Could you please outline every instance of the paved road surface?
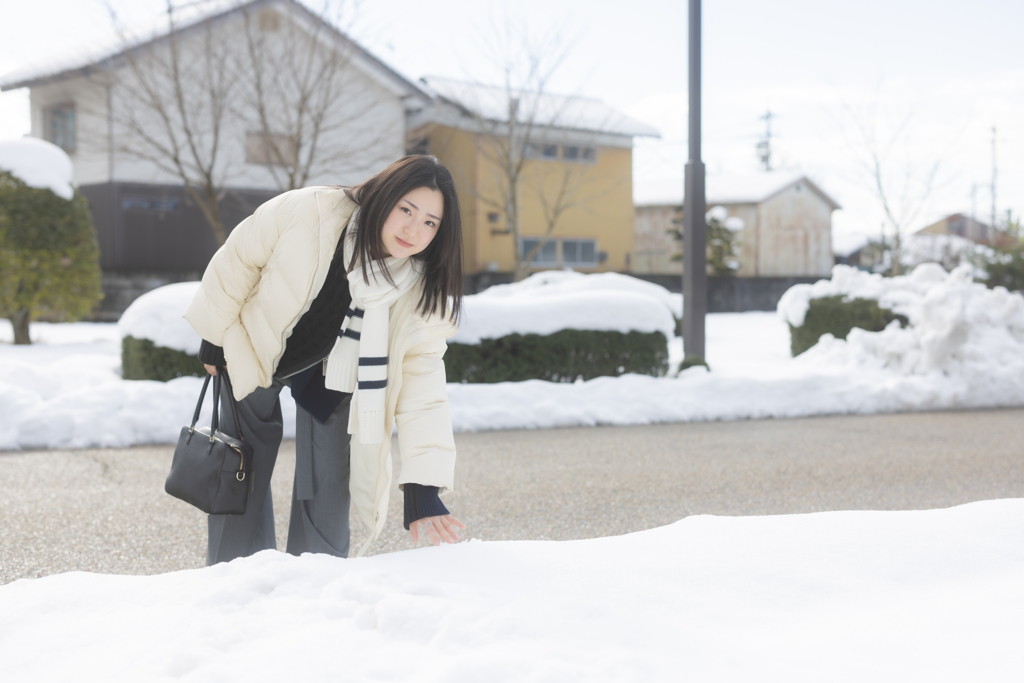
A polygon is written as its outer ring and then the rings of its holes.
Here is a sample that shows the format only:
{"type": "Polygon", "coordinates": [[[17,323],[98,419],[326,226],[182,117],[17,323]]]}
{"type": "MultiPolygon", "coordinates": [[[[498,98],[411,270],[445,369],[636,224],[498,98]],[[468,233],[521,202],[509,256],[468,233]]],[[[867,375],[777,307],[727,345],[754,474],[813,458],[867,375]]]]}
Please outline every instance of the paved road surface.
{"type": "MultiPolygon", "coordinates": [[[[469,526],[465,536],[489,540],[526,539],[576,539],[625,533],[667,524],[692,514],[755,515],[850,509],[918,509],[944,507],[977,500],[1024,496],[1024,410],[960,412],[496,432],[458,435],[457,489],[445,502],[469,526]]],[[[173,449],[169,445],[118,449],[0,453],[0,583],[72,570],[142,574],[201,567],[205,558],[205,515],[162,493],[173,449]]],[[[295,444],[285,442],[273,484],[279,547],[284,547],[295,444]]],[[[371,553],[389,552],[413,547],[401,524],[401,497],[395,489],[387,529],[371,553]]],[[[353,525],[353,548],[366,534],[357,521],[353,525]]]]}

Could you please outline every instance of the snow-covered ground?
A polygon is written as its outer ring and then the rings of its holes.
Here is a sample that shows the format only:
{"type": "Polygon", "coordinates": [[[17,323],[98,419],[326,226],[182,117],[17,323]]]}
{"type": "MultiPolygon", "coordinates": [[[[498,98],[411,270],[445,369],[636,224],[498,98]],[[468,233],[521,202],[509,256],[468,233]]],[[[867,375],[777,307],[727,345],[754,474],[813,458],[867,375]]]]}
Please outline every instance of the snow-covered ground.
{"type": "MultiPolygon", "coordinates": [[[[780,303],[779,313],[712,314],[707,317],[707,359],[712,372],[698,366],[669,379],[630,375],[567,384],[533,381],[492,384],[449,384],[448,391],[456,431],[801,416],[1024,405],[1024,297],[971,282],[969,267],[950,272],[925,264],[908,277],[887,279],[838,266],[831,280],[792,288],[780,303]],[[801,323],[810,298],[835,294],[873,298],[910,318],[910,327],[901,329],[897,322],[878,334],[855,329],[845,341],[826,335],[815,347],[795,359],[790,357],[787,321],[801,323]]],[[[168,340],[193,353],[199,340],[179,315],[184,306],[159,305],[159,316],[126,312],[119,326],[94,324],[32,325],[31,334],[39,343],[26,348],[0,343],[0,449],[106,446],[173,442],[192,412],[201,381],[184,377],[167,383],[120,380],[119,339],[123,333],[168,340]]],[[[610,277],[590,284],[575,275],[555,277],[548,295],[533,295],[551,304],[570,295],[562,289],[583,287],[578,294],[600,312],[597,294],[608,297],[607,286],[620,286],[624,300],[641,294],[634,281],[625,286],[610,277]]],[[[655,329],[669,324],[671,299],[647,296],[655,329]]],[[[153,292],[138,300],[189,299],[194,283],[184,283],[153,292]]],[[[286,436],[293,436],[295,407],[287,391],[282,393],[286,436]]],[[[682,359],[682,343],[677,337],[669,343],[673,367],[682,359]]],[[[628,330],[629,309],[614,307],[616,324],[628,330]]],[[[0,342],[13,339],[9,323],[0,323],[0,342]]],[[[500,317],[478,317],[491,326],[501,324],[500,317]]]]}
{"type": "Polygon", "coordinates": [[[107,576],[75,572],[0,586],[0,656],[5,680],[81,680],[83,676],[110,681],[172,680],[435,681],[475,683],[482,681],[1019,681],[1024,667],[1024,547],[1021,543],[1024,500],[995,500],[938,510],[885,512],[856,511],[758,517],[694,516],[664,527],[623,536],[570,542],[471,542],[350,560],[308,554],[298,558],[272,550],[215,567],[151,576],[107,576]]]}
{"type": "MultiPolygon", "coordinates": [[[[202,380],[183,377],[169,382],[123,381],[120,377],[120,334],[118,325],[98,323],[30,324],[31,346],[12,346],[13,332],[7,320],[0,321],[0,449],[105,446],[125,446],[140,443],[168,443],[176,441],[181,425],[189,421],[202,380]]],[[[615,395],[617,385],[645,392],[678,382],[631,375],[602,382],[595,380],[575,385],[535,381],[492,385],[448,385],[457,431],[581,424],[603,423],[601,405],[610,390],[615,401],[605,407],[616,425],[657,421],[643,414],[646,408],[631,411],[626,419],[619,402],[637,403],[615,395]],[[536,400],[537,404],[519,403],[512,410],[508,402],[536,400]],[[573,403],[552,408],[549,403],[561,403],[565,396],[573,403]]],[[[790,364],[788,328],[772,313],[712,314],[707,321],[708,361],[715,372],[699,380],[699,370],[690,370],[685,377],[702,381],[732,378],[766,379],[783,375],[790,364]]],[[[294,404],[287,390],[281,393],[286,437],[294,437],[294,404]]],[[[676,366],[682,355],[682,340],[676,337],[669,346],[676,366]]],[[[209,399],[201,420],[209,420],[209,399]]],[[[651,397],[654,404],[663,393],[651,397]]]]}

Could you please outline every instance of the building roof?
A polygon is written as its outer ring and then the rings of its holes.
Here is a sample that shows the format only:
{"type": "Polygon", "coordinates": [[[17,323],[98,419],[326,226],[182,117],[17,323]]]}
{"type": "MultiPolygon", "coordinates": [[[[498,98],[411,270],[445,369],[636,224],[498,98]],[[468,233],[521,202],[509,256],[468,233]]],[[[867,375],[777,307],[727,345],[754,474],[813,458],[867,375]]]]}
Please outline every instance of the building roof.
{"type": "MultiPolygon", "coordinates": [[[[519,122],[531,121],[538,126],[598,133],[606,135],[660,137],[658,130],[619,111],[596,99],[583,97],[521,91],[512,91],[520,100],[519,113],[515,119],[519,122]]],[[[436,99],[451,105],[467,116],[497,123],[509,123],[509,92],[504,88],[433,76],[420,79],[426,90],[435,95],[436,99]]]]}
{"type": "MultiPolygon", "coordinates": [[[[706,205],[710,207],[719,204],[758,204],[800,182],[804,183],[835,210],[840,209],[840,205],[804,174],[797,172],[763,172],[750,174],[708,175],[705,181],[706,205]]],[[[674,184],[672,188],[653,188],[652,192],[645,193],[638,188],[635,204],[639,206],[680,206],[683,202],[683,190],[682,183],[674,184]]]]}
{"type": "MultiPolygon", "coordinates": [[[[165,18],[148,26],[131,31],[128,36],[113,36],[106,42],[70,50],[44,63],[30,64],[0,77],[0,91],[34,86],[87,75],[119,66],[127,52],[146,48],[168,38],[171,34],[165,18]]],[[[202,4],[194,3],[175,10],[175,34],[187,34],[210,22],[221,21],[239,13],[276,5],[288,10],[298,11],[306,17],[328,28],[331,35],[345,43],[346,47],[354,48],[356,56],[381,78],[409,96],[425,101],[430,98],[420,86],[406,78],[377,58],[341,31],[295,0],[251,0],[245,3],[234,0],[213,0],[202,4]]]]}
{"type": "Polygon", "coordinates": [[[951,222],[961,221],[987,229],[991,227],[987,222],[972,218],[967,214],[958,212],[946,216],[932,223],[917,230],[916,232],[925,233],[940,231],[944,233],[948,230],[948,224],[951,222]]]}

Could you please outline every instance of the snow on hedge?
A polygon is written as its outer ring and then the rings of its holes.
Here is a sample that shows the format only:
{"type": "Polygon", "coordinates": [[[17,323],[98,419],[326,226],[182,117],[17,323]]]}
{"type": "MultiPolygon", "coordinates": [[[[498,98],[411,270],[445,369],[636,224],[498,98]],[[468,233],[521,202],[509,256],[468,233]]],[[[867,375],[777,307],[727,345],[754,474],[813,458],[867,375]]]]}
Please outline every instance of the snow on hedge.
{"type": "Polygon", "coordinates": [[[936,373],[959,382],[959,391],[970,392],[973,385],[981,392],[988,382],[993,393],[1006,399],[1017,394],[1024,379],[1024,297],[1000,287],[990,289],[973,281],[971,265],[963,265],[947,274],[938,264],[928,263],[917,267],[910,275],[888,278],[843,266],[836,266],[831,280],[793,287],[780,299],[778,314],[793,326],[802,324],[811,298],[836,295],[877,300],[880,305],[908,317],[910,326],[903,328],[895,321],[883,332],[868,332],[854,327],[845,341],[826,335],[798,360],[803,364],[825,368],[869,369],[886,370],[897,374],[921,376],[936,373]]]}
{"type": "Polygon", "coordinates": [[[198,280],[167,285],[150,291],[136,299],[124,312],[118,322],[118,331],[121,338],[128,336],[152,341],[155,345],[180,351],[190,354],[198,354],[202,340],[189,323],[182,317],[200,285],[198,280]]]}
{"type": "Polygon", "coordinates": [[[518,283],[493,286],[478,294],[464,297],[465,311],[457,333],[450,342],[477,345],[483,339],[495,339],[515,333],[547,335],[566,329],[629,332],[662,332],[668,340],[674,336],[675,322],[673,316],[681,313],[681,297],[658,285],[617,273],[585,274],[569,271],[548,271],[535,274],[518,283]]]}
{"type": "Polygon", "coordinates": [[[31,187],[50,190],[67,201],[73,198],[72,176],[73,168],[70,157],[59,147],[49,142],[36,138],[27,137],[19,140],[0,141],[0,170],[8,171],[31,187]]]}
{"type": "Polygon", "coordinates": [[[73,572],[0,586],[0,657],[9,680],[76,680],[89,670],[111,681],[172,680],[328,680],[472,683],[483,681],[1009,681],[1020,678],[1024,635],[1024,555],[1019,537],[1024,501],[1010,498],[926,511],[851,511],[751,517],[692,516],[667,526],[622,536],[567,542],[470,542],[346,560],[313,553],[296,557],[273,550],[212,567],[152,576],[119,576],[73,572]]]}

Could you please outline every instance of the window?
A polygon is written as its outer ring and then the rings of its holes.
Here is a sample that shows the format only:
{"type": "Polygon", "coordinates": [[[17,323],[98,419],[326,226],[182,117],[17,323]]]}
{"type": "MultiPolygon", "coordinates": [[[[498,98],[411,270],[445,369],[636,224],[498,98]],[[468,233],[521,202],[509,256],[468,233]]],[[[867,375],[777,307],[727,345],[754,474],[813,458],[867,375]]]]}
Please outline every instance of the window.
{"type": "Polygon", "coordinates": [[[596,240],[590,239],[562,239],[562,265],[569,267],[575,267],[592,268],[598,266],[597,255],[597,244],[596,240]]]}
{"type": "Polygon", "coordinates": [[[267,135],[260,133],[248,133],[246,137],[246,162],[250,164],[280,165],[289,166],[297,163],[298,155],[297,145],[294,137],[285,135],[267,135]]]}
{"type": "Polygon", "coordinates": [[[73,105],[63,105],[44,109],[44,138],[69,153],[74,152],[76,145],[75,110],[73,105]]]}
{"type": "Polygon", "coordinates": [[[555,161],[559,160],[571,163],[596,164],[597,149],[593,147],[587,147],[576,145],[545,144],[531,144],[528,151],[528,155],[533,158],[555,161]]]}
{"type": "MultiPolygon", "coordinates": [[[[558,260],[557,241],[554,239],[548,239],[538,251],[530,262],[530,266],[535,267],[558,267],[558,260]]],[[[539,238],[523,238],[521,241],[521,253],[524,261],[532,250],[536,248],[541,241],[539,238]]]]}

